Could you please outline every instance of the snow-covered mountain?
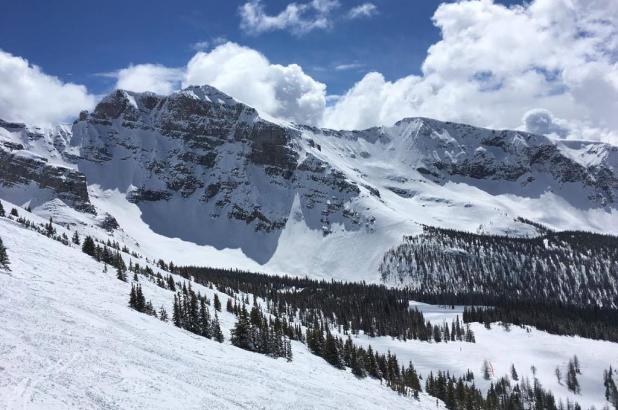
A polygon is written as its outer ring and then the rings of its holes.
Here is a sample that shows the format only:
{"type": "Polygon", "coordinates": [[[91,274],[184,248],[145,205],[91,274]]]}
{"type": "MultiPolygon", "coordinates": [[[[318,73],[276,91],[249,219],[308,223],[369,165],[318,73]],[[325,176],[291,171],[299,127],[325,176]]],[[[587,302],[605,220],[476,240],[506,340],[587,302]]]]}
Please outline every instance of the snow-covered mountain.
{"type": "Polygon", "coordinates": [[[536,232],[533,226],[515,220],[522,216],[558,229],[581,229],[612,233],[618,232],[618,146],[588,141],[565,141],[518,131],[498,131],[422,118],[407,118],[392,126],[356,131],[337,131],[262,119],[255,110],[209,86],[191,87],[167,96],[118,90],[103,99],[91,113],[83,112],[71,128],[35,131],[21,125],[0,123],[0,145],[3,158],[0,193],[5,199],[32,206],[39,214],[55,213],[82,224],[96,216],[75,215],[66,208],[48,205],[56,197],[75,209],[110,215],[119,221],[121,232],[156,254],[185,263],[209,264],[360,280],[378,280],[378,266],[387,250],[400,244],[404,235],[420,233],[422,224],[479,232],[524,235],[536,232]],[[62,185],[53,181],[71,181],[62,185]]]}

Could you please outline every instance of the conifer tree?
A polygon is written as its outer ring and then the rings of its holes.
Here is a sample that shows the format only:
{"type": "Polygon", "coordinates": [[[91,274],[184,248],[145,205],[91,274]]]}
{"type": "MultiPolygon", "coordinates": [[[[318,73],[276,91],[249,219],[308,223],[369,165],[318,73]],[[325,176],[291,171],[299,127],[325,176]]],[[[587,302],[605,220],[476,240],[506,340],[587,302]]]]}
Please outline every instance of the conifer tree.
{"type": "Polygon", "coordinates": [[[329,331],[327,331],[326,337],[324,342],[324,346],[322,350],[322,357],[329,363],[334,366],[338,368],[342,368],[343,367],[337,344],[335,339],[329,331]]]}
{"type": "Polygon", "coordinates": [[[514,365],[515,364],[512,364],[511,369],[511,376],[512,380],[517,381],[519,380],[519,377],[514,365]]]}
{"type": "Polygon", "coordinates": [[[239,313],[237,321],[234,327],[231,331],[231,340],[232,344],[243,349],[248,350],[252,349],[250,333],[250,326],[248,318],[248,314],[244,305],[243,306],[239,313]]]}
{"type": "Polygon", "coordinates": [[[127,280],[126,275],[120,267],[117,267],[116,277],[120,280],[126,282],[127,280]]]}
{"type": "Polygon", "coordinates": [[[180,327],[182,326],[181,315],[179,298],[180,297],[175,294],[174,296],[173,313],[172,319],[175,326],[180,327]]]}
{"type": "Polygon", "coordinates": [[[215,314],[214,319],[211,324],[212,327],[211,332],[213,339],[220,343],[224,342],[224,337],[220,327],[218,315],[216,311],[215,310],[215,314]]]}
{"type": "Polygon", "coordinates": [[[5,269],[9,269],[9,260],[6,248],[3,243],[1,237],[0,239],[0,267],[5,269]]]}
{"type": "Polygon", "coordinates": [[[10,214],[10,215],[15,217],[19,217],[19,216],[18,212],[16,208],[12,208],[10,214]]]}
{"type": "Polygon", "coordinates": [[[3,206],[1,200],[0,202],[0,217],[5,217],[5,210],[3,206]]]}
{"type": "Polygon", "coordinates": [[[96,253],[96,247],[94,241],[90,236],[86,236],[86,237],[83,242],[82,247],[82,251],[87,254],[94,257],[96,253]]]}
{"type": "Polygon", "coordinates": [[[53,220],[51,216],[50,217],[48,223],[45,225],[46,233],[47,236],[50,237],[55,234],[55,230],[53,226],[53,220]]]}
{"type": "Polygon", "coordinates": [[[217,294],[215,292],[214,299],[214,307],[217,312],[221,312],[221,303],[219,299],[217,294]]]}
{"type": "Polygon", "coordinates": [[[572,392],[579,395],[580,389],[579,383],[577,379],[577,371],[575,366],[572,360],[568,364],[568,368],[566,378],[567,388],[572,392]]]}
{"type": "Polygon", "coordinates": [[[604,370],[604,378],[603,376],[605,391],[605,396],[606,400],[614,406],[614,408],[618,409],[618,389],[615,382],[613,378],[614,371],[610,365],[609,370],[604,370]]]}
{"type": "Polygon", "coordinates": [[[163,305],[160,307],[159,314],[159,319],[164,322],[167,322],[168,320],[168,315],[163,305]]]}
{"type": "Polygon", "coordinates": [[[490,366],[488,361],[486,360],[483,361],[482,369],[483,377],[485,380],[489,380],[491,379],[490,366]]]}
{"type": "Polygon", "coordinates": [[[77,245],[81,244],[80,243],[80,240],[79,235],[77,231],[76,229],[72,237],[72,242],[77,245]]]}
{"type": "Polygon", "coordinates": [[[203,297],[200,301],[199,322],[200,334],[207,338],[211,338],[212,336],[209,310],[206,305],[203,297]]]}

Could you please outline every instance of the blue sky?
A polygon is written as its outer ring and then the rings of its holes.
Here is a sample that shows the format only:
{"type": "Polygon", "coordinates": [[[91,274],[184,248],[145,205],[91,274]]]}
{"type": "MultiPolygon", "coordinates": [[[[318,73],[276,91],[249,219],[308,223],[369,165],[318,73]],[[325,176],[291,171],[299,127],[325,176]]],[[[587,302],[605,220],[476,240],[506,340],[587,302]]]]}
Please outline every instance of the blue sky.
{"type": "MultiPolygon", "coordinates": [[[[344,17],[349,8],[365,3],[361,1],[343,2],[333,13],[333,26],[324,30],[316,30],[297,36],[284,29],[254,35],[241,30],[239,9],[246,1],[200,1],[186,0],[164,1],[105,1],[96,3],[65,0],[44,1],[36,0],[11,1],[8,11],[0,14],[0,46],[3,50],[25,58],[61,79],[86,85],[93,93],[103,93],[114,86],[114,80],[95,74],[114,71],[132,64],[157,63],[172,67],[184,65],[195,52],[194,45],[201,42],[213,43],[218,39],[227,39],[263,52],[274,63],[284,64],[297,63],[313,78],[327,84],[330,93],[339,94],[348,89],[368,71],[379,71],[389,80],[418,73],[430,45],[439,39],[439,30],[432,24],[431,17],[441,1],[374,0],[377,11],[373,16],[351,20],[344,17]],[[351,70],[335,70],[335,66],[356,65],[351,70]]],[[[285,0],[264,1],[266,13],[277,14],[290,3],[285,0]]]]}
{"type": "Polygon", "coordinates": [[[168,94],[188,85],[208,84],[255,108],[265,116],[338,129],[360,129],[378,125],[389,125],[407,116],[421,116],[494,128],[521,129],[564,138],[583,138],[618,143],[618,0],[472,0],[450,1],[424,0],[329,0],[143,1],[131,0],[102,2],[21,0],[8,3],[0,15],[0,119],[43,125],[72,121],[81,109],[92,109],[102,96],[115,88],[168,94]]]}

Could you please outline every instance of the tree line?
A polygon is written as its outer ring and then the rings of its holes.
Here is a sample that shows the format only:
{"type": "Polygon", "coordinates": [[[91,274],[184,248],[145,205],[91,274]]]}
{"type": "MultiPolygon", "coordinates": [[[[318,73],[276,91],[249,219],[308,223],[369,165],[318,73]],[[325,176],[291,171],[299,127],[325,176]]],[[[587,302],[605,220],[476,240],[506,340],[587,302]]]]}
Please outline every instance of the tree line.
{"type": "Polygon", "coordinates": [[[356,335],[362,332],[370,337],[381,336],[390,336],[403,340],[412,339],[437,342],[459,341],[474,342],[474,335],[471,329],[458,321],[450,325],[446,323],[434,324],[426,320],[419,310],[410,308],[411,292],[405,289],[397,289],[373,284],[318,280],[285,276],[259,274],[245,271],[192,266],[176,266],[174,272],[203,284],[214,283],[219,291],[232,295],[242,292],[266,299],[270,311],[275,315],[287,317],[289,323],[298,320],[303,326],[310,327],[317,321],[323,322],[325,326],[339,329],[345,336],[349,333],[356,335]]]}

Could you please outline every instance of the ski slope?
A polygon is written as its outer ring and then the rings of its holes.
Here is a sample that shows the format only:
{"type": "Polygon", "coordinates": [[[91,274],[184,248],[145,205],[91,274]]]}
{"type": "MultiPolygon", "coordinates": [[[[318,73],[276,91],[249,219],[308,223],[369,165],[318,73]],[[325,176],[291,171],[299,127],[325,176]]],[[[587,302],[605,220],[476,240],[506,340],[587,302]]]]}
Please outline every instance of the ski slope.
{"type": "MultiPolygon", "coordinates": [[[[311,408],[436,409],[435,399],[422,394],[420,401],[400,396],[376,380],[355,378],[351,373],[333,368],[320,358],[309,353],[303,344],[293,342],[293,361],[289,362],[238,349],[226,341],[222,344],[192,334],[127,307],[130,284],[117,280],[113,269],[103,273],[103,265],[84,254],[76,245],[66,246],[4,218],[0,218],[0,236],[8,250],[11,271],[0,270],[0,409],[55,409],[78,408],[116,409],[221,408],[311,408]]],[[[170,313],[174,294],[142,279],[143,292],[157,309],[163,304],[170,313]]],[[[222,329],[227,340],[234,316],[224,311],[220,314],[222,329]]],[[[37,223],[46,221],[20,209],[20,214],[37,223]]],[[[194,289],[213,298],[213,291],[194,284],[194,289]]],[[[224,306],[227,296],[219,294],[224,306]]],[[[4,201],[5,210],[12,206],[4,201]]],[[[57,227],[60,234],[65,228],[57,227]]]]}

